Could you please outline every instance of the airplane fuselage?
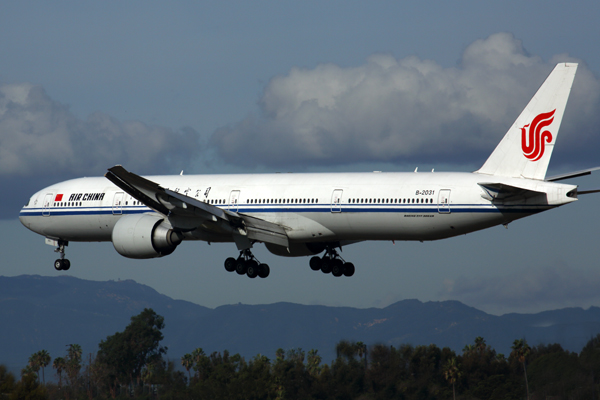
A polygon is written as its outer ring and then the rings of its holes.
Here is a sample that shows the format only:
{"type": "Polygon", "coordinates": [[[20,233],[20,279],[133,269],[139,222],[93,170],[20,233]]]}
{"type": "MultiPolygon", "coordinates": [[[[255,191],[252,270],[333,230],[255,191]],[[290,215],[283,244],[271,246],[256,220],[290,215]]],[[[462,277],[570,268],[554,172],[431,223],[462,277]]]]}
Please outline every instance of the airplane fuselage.
{"type": "MultiPolygon", "coordinates": [[[[145,177],[166,188],[226,210],[248,215],[283,226],[291,242],[349,242],[369,240],[438,240],[502,224],[577,200],[572,196],[567,196],[576,186],[526,179],[493,177],[476,173],[374,173],[259,174],[243,175],[186,175],[145,177]],[[546,194],[514,202],[485,199],[486,192],[479,184],[490,182],[518,186],[546,194]]],[[[103,178],[80,178],[53,185],[34,194],[20,213],[20,219],[27,228],[47,237],[70,241],[110,241],[113,227],[122,216],[139,213],[154,213],[149,208],[103,178]]],[[[232,242],[231,234],[220,234],[211,226],[203,226],[184,232],[185,240],[202,240],[210,242],[232,242]]]]}

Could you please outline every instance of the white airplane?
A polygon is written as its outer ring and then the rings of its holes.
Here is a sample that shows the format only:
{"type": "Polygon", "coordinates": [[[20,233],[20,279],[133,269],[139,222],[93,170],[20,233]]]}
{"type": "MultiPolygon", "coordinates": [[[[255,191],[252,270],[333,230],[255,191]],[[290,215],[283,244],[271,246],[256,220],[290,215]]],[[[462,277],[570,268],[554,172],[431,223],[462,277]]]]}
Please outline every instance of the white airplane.
{"type": "Polygon", "coordinates": [[[202,240],[208,242],[235,242],[240,256],[225,260],[225,270],[252,278],[269,276],[269,265],[259,263],[250,251],[254,243],[264,243],[269,251],[280,256],[313,256],[310,260],[310,268],[338,276],[353,276],[355,265],[342,259],[336,249],[349,244],[371,240],[412,240],[425,241],[443,239],[503,224],[575,201],[579,194],[593,193],[599,190],[582,192],[574,185],[554,183],[560,180],[589,174],[600,167],[547,178],[546,173],[577,67],[575,63],[562,63],[557,65],[481,168],[473,173],[357,173],[318,173],[286,174],[139,176],[119,166],[111,167],[105,177],[73,179],[50,186],[34,194],[20,212],[20,221],[29,229],[46,237],[46,243],[55,246],[60,256],[54,263],[56,270],[68,270],[71,264],[65,257],[65,247],[71,241],[112,241],[117,252],[126,257],[140,259],[170,255],[183,240],[202,240]]]}

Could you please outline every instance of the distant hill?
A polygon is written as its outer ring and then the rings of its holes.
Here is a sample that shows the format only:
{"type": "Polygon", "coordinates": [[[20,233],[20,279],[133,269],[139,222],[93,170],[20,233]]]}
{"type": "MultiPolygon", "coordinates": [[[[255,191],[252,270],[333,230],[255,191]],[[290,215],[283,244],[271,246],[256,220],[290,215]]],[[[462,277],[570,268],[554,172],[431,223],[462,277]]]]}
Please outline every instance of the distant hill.
{"type": "Polygon", "coordinates": [[[85,354],[97,352],[99,341],[127,327],[130,317],[149,307],[165,318],[164,340],[161,344],[168,347],[168,357],[177,361],[183,354],[201,346],[207,354],[225,349],[249,358],[260,353],[272,358],[278,348],[318,349],[325,363],[335,358],[334,345],[342,339],[361,341],[367,344],[383,343],[397,346],[404,343],[416,345],[433,343],[441,347],[447,346],[459,352],[477,336],[482,336],[496,351],[508,355],[513,340],[524,337],[532,345],[543,343],[560,343],[565,349],[578,352],[590,338],[600,332],[600,308],[569,308],[533,314],[490,315],[456,301],[426,302],[404,300],[383,308],[360,309],[344,307],[310,306],[288,303],[278,303],[266,305],[228,305],[211,309],[181,300],[174,300],[132,280],[99,282],[67,277],[24,276],[0,278],[0,363],[14,370],[22,368],[31,354],[41,349],[47,349],[53,357],[64,356],[66,345],[76,343],[81,345],[85,354]]]}

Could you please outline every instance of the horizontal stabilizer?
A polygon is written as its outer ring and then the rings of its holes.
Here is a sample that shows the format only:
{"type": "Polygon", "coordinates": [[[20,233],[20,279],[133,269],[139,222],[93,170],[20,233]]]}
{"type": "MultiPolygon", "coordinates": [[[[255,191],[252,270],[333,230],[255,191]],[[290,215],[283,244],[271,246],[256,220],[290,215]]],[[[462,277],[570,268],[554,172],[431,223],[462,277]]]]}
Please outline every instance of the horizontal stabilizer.
{"type": "Polygon", "coordinates": [[[484,191],[483,198],[492,201],[503,201],[508,200],[523,199],[546,194],[545,192],[536,191],[528,189],[500,183],[477,183],[484,191]]]}
{"type": "Polygon", "coordinates": [[[600,169],[600,167],[595,167],[593,168],[587,169],[568,173],[559,175],[551,176],[553,177],[546,178],[546,181],[557,181],[569,179],[587,175],[590,175],[592,172],[600,169]]]}

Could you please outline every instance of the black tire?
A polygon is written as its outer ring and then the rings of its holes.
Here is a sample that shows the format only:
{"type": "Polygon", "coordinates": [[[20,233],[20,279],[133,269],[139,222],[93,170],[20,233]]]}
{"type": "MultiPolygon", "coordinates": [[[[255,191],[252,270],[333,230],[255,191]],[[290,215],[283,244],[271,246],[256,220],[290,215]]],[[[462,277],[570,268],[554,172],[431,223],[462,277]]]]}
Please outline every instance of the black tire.
{"type": "Polygon", "coordinates": [[[353,276],[355,272],[355,268],[354,264],[350,263],[345,263],[343,268],[343,272],[344,276],[349,277],[353,276]]]}
{"type": "Polygon", "coordinates": [[[226,271],[231,272],[235,271],[236,267],[236,259],[231,257],[230,257],[225,260],[224,265],[226,271]]]}
{"type": "Polygon", "coordinates": [[[236,263],[235,270],[238,275],[242,275],[246,274],[247,270],[247,265],[245,260],[241,259],[240,259],[236,261],[236,263]]]}
{"type": "Polygon", "coordinates": [[[249,260],[246,264],[246,273],[249,278],[256,278],[258,275],[259,266],[257,262],[254,260],[249,260]]]}
{"type": "Polygon", "coordinates": [[[325,258],[322,260],[321,271],[326,274],[333,272],[332,271],[332,267],[333,265],[332,260],[325,258]]]}
{"type": "Polygon", "coordinates": [[[59,271],[63,269],[63,263],[61,259],[57,259],[56,261],[55,259],[54,266],[55,270],[59,271]]]}
{"type": "Polygon", "coordinates": [[[313,271],[317,271],[320,270],[323,262],[321,258],[316,256],[315,256],[311,258],[309,263],[310,267],[313,271]]]}
{"type": "Polygon", "coordinates": [[[70,261],[67,259],[63,259],[62,271],[63,270],[65,271],[70,269],[70,261]]]}
{"type": "Polygon", "coordinates": [[[258,276],[261,278],[266,278],[268,277],[270,273],[270,269],[268,265],[266,264],[260,264],[259,267],[258,272],[258,276]]]}
{"type": "Polygon", "coordinates": [[[344,274],[343,273],[344,270],[342,261],[338,259],[334,259],[332,263],[332,275],[336,277],[340,277],[344,274]]]}

